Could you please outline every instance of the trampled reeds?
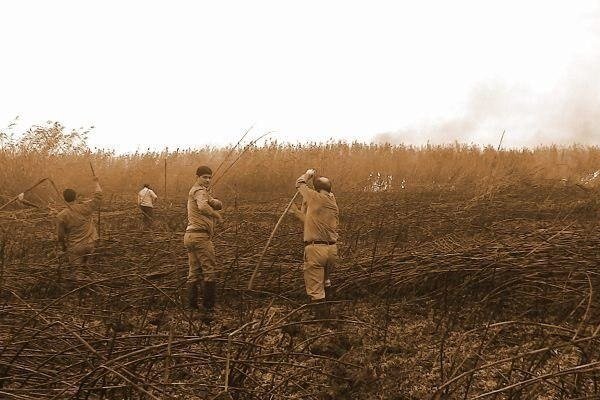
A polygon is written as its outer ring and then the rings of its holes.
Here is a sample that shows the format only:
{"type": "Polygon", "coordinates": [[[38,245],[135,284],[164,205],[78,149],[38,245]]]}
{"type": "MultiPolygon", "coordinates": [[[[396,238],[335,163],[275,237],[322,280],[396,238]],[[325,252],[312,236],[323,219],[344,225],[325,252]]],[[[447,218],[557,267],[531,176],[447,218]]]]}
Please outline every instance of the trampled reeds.
{"type": "MultiPolygon", "coordinates": [[[[2,149],[2,194],[7,200],[46,175],[63,187],[89,188],[91,161],[106,190],[102,211],[102,230],[95,260],[87,269],[72,270],[55,244],[54,215],[62,206],[54,189],[42,184],[25,197],[40,208],[14,204],[0,212],[0,397],[20,399],[200,398],[417,399],[527,399],[594,398],[600,396],[600,282],[598,275],[600,237],[596,183],[600,152],[595,148],[543,148],[506,151],[460,146],[414,148],[336,143],[321,145],[291,146],[272,143],[263,147],[251,146],[214,189],[225,203],[225,224],[217,229],[215,241],[220,264],[218,320],[210,326],[190,317],[184,305],[183,287],[188,264],[181,234],[185,228],[185,196],[197,165],[210,162],[217,165],[231,149],[139,153],[121,156],[103,152],[2,149]],[[341,220],[340,260],[333,277],[337,292],[328,323],[313,319],[303,291],[301,225],[291,217],[285,217],[266,252],[252,291],[246,287],[272,229],[294,192],[294,179],[310,166],[333,179],[341,220]],[[160,197],[166,159],[168,201],[158,204],[154,230],[145,232],[133,197],[142,182],[154,184],[160,197]]],[[[229,160],[235,160],[242,150],[234,150],[229,160]]]]}

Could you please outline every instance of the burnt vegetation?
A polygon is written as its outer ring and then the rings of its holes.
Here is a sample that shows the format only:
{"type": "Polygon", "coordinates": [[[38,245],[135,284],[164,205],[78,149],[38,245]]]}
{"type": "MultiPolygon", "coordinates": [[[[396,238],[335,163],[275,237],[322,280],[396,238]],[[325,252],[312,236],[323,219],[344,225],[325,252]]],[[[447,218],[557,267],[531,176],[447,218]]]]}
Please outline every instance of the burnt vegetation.
{"type": "Polygon", "coordinates": [[[0,397],[11,399],[202,399],[209,398],[264,399],[588,399],[600,397],[600,299],[598,207],[600,148],[583,147],[500,150],[459,145],[415,147],[335,143],[288,146],[274,142],[231,149],[170,150],[123,155],[87,149],[85,130],[67,132],[61,124],[49,123],[18,137],[0,134],[0,206],[43,178],[50,178],[25,194],[26,205],[15,201],[0,210],[0,397]],[[246,287],[269,235],[294,192],[294,179],[308,166],[331,178],[340,208],[341,227],[340,262],[332,277],[337,292],[330,321],[315,321],[307,309],[302,276],[301,225],[286,215],[267,252],[252,290],[246,287]],[[215,245],[222,272],[219,278],[217,318],[211,325],[190,318],[183,304],[187,259],[181,238],[186,225],[185,198],[196,167],[203,163],[222,167],[215,177],[215,196],[223,200],[225,223],[217,229],[215,245]],[[56,190],[69,186],[91,193],[90,161],[104,186],[105,198],[97,222],[101,236],[93,264],[84,269],[72,270],[56,244],[54,218],[63,206],[56,190]],[[134,197],[140,184],[151,182],[160,198],[152,231],[144,231],[134,197]]]}

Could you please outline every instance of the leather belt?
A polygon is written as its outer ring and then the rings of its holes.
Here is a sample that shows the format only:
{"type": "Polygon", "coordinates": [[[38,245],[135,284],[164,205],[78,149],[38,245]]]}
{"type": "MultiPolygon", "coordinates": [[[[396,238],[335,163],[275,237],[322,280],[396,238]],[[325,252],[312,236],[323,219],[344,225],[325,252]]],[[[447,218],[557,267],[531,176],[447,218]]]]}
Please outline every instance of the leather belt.
{"type": "Polygon", "coordinates": [[[314,244],[317,244],[332,245],[337,243],[334,241],[325,241],[317,240],[315,241],[305,241],[304,244],[306,246],[314,244]]]}
{"type": "Polygon", "coordinates": [[[189,229],[184,232],[189,233],[204,233],[209,234],[209,232],[205,230],[199,229],[189,229]]]}

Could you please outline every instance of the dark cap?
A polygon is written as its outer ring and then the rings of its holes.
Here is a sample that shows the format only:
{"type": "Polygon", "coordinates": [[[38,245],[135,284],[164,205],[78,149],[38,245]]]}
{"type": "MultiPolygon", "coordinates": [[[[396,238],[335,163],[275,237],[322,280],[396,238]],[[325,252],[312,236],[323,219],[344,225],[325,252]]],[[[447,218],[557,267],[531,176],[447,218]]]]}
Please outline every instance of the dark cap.
{"type": "Polygon", "coordinates": [[[196,175],[199,177],[203,175],[212,175],[213,173],[210,167],[206,166],[203,165],[203,166],[198,167],[196,171],[196,175]]]}
{"type": "Polygon", "coordinates": [[[65,189],[63,192],[63,197],[65,201],[69,203],[75,201],[77,196],[75,190],[71,189],[65,189]]]}

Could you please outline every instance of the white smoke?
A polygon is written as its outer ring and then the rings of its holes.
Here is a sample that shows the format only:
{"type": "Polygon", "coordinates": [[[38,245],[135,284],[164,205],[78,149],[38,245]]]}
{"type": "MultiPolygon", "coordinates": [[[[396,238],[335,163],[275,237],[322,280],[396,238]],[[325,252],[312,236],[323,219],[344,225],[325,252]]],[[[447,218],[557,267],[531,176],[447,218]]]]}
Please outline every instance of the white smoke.
{"type": "Polygon", "coordinates": [[[443,144],[455,142],[498,145],[502,131],[506,131],[504,142],[505,147],[517,147],[555,144],[564,145],[576,144],[589,145],[600,145],[600,20],[596,14],[597,23],[595,30],[595,49],[592,54],[573,63],[567,73],[550,92],[536,93],[524,86],[507,85],[501,82],[486,82],[474,87],[468,100],[463,114],[454,118],[446,118],[422,121],[414,126],[407,126],[395,131],[377,134],[374,138],[375,142],[382,143],[422,145],[426,143],[443,144]]]}

